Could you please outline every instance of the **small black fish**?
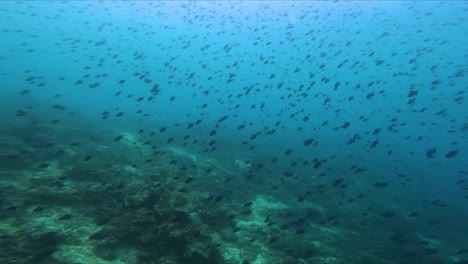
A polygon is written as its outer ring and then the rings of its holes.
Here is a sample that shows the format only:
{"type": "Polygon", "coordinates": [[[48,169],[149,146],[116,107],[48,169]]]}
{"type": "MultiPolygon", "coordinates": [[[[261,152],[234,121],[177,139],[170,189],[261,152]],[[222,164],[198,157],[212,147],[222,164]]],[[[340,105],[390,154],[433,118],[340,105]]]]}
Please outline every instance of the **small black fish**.
{"type": "Polygon", "coordinates": [[[116,142],[122,139],[123,137],[123,135],[118,135],[118,136],[114,138],[115,143],[116,142]]]}
{"type": "Polygon", "coordinates": [[[56,104],[55,103],[52,107],[53,109],[64,110],[66,109],[66,107],[62,105],[56,104]]]}
{"type": "Polygon", "coordinates": [[[447,158],[452,158],[456,156],[457,156],[458,152],[458,150],[453,150],[449,152],[444,156],[447,158]]]}
{"type": "Polygon", "coordinates": [[[43,210],[43,208],[39,206],[37,207],[36,208],[31,211],[33,212],[42,212],[43,210]]]}
{"type": "Polygon", "coordinates": [[[456,185],[460,185],[466,183],[467,181],[463,179],[458,181],[457,180],[456,185]]]}
{"type": "Polygon", "coordinates": [[[10,206],[5,209],[7,211],[16,211],[17,207],[15,206],[10,206]]]}
{"type": "Polygon", "coordinates": [[[22,91],[21,90],[20,95],[25,95],[30,93],[32,91],[28,89],[26,89],[22,91]]]}
{"type": "Polygon", "coordinates": [[[251,201],[250,201],[246,203],[245,202],[244,207],[246,207],[250,206],[254,203],[251,201]]]}
{"type": "Polygon", "coordinates": [[[313,167],[315,168],[313,169],[318,169],[322,164],[322,162],[318,161],[315,162],[313,167]]]}
{"type": "Polygon", "coordinates": [[[301,229],[296,230],[295,234],[304,234],[305,233],[305,229],[303,228],[299,228],[301,229]]]}
{"type": "Polygon", "coordinates": [[[45,163],[43,163],[39,165],[38,168],[46,168],[51,164],[45,163]]]}
{"type": "Polygon", "coordinates": [[[387,211],[389,212],[385,212],[381,215],[385,218],[390,218],[396,216],[396,213],[392,211],[387,211]]]}
{"type": "Polygon", "coordinates": [[[387,182],[376,182],[372,185],[375,187],[380,188],[385,188],[388,184],[387,182]]]}
{"type": "Polygon", "coordinates": [[[69,220],[73,217],[72,216],[71,214],[66,214],[62,215],[62,216],[57,219],[59,220],[69,220]]]}
{"type": "Polygon", "coordinates": [[[25,115],[29,113],[28,112],[20,110],[16,111],[16,116],[20,117],[25,115]]]}
{"type": "Polygon", "coordinates": [[[155,84],[151,90],[151,93],[155,95],[158,95],[161,91],[159,89],[159,85],[157,84],[155,84]]]}
{"type": "Polygon", "coordinates": [[[426,153],[426,157],[429,158],[433,158],[434,156],[437,152],[436,148],[431,148],[433,149],[429,149],[426,153]]]}
{"type": "Polygon", "coordinates": [[[343,183],[344,179],[343,178],[335,180],[334,185],[333,183],[333,187],[337,187],[343,183]]]}
{"type": "Polygon", "coordinates": [[[88,155],[85,157],[84,157],[83,161],[88,161],[93,158],[91,157],[93,156],[88,155]]]}
{"type": "Polygon", "coordinates": [[[280,238],[273,236],[275,237],[271,237],[269,241],[269,243],[274,243],[278,241],[279,239],[280,238]]]}
{"type": "Polygon", "coordinates": [[[308,146],[309,145],[312,143],[313,143],[314,139],[310,138],[311,139],[305,139],[304,142],[304,146],[308,146]]]}
{"type": "Polygon", "coordinates": [[[185,183],[189,183],[193,181],[193,179],[194,178],[190,177],[186,179],[185,182],[185,183]]]}
{"type": "Polygon", "coordinates": [[[252,210],[249,209],[244,211],[240,214],[244,215],[248,215],[252,214],[252,210]]]}
{"type": "Polygon", "coordinates": [[[415,217],[419,215],[420,214],[416,212],[412,212],[407,216],[410,217],[415,217]]]}

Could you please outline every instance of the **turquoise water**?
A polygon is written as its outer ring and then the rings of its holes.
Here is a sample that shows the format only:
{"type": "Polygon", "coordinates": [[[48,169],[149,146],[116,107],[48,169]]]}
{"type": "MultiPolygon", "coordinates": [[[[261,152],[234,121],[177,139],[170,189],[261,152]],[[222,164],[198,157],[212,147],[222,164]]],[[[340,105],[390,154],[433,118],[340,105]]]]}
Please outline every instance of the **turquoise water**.
{"type": "Polygon", "coordinates": [[[79,1],[7,1],[0,6],[0,73],[1,77],[0,174],[0,263],[195,263],[290,264],[301,263],[372,264],[468,264],[468,142],[467,91],[468,3],[461,1],[381,2],[245,1],[115,2],[79,1]]]}

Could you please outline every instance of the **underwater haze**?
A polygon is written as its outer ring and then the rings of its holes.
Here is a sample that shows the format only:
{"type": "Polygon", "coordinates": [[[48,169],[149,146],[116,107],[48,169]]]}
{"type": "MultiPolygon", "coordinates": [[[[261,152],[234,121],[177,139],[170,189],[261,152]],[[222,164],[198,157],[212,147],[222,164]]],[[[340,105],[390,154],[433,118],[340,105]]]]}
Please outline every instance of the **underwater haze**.
{"type": "Polygon", "coordinates": [[[3,1],[0,7],[0,120],[0,264],[359,264],[468,264],[468,117],[467,113],[468,61],[468,2],[460,1],[92,1],[3,1]]]}

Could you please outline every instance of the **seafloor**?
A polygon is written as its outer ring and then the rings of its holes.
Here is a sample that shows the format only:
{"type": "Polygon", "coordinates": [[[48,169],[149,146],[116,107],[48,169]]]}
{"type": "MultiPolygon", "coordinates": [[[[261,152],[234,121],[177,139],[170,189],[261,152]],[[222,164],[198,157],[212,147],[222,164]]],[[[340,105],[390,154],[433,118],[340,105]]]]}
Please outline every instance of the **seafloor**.
{"type": "Polygon", "coordinates": [[[364,215],[354,202],[342,203],[338,208],[336,200],[343,200],[338,191],[331,193],[334,188],[313,187],[305,194],[307,199],[299,199],[296,190],[301,190],[300,183],[286,180],[280,188],[267,175],[270,168],[262,168],[262,176],[246,180],[255,168],[242,160],[228,155],[211,156],[191,153],[180,147],[168,147],[152,148],[139,140],[138,136],[120,130],[123,139],[116,144],[104,132],[100,135],[108,140],[92,137],[78,137],[84,132],[64,125],[59,129],[41,125],[34,127],[18,127],[13,121],[2,134],[1,143],[0,207],[0,263],[100,263],[104,264],[117,263],[199,264],[216,263],[294,264],[298,263],[379,264],[447,263],[454,248],[408,228],[409,219],[396,215],[392,221],[384,221],[380,215],[364,215]],[[93,149],[93,154],[83,158],[83,149],[93,149]]]}

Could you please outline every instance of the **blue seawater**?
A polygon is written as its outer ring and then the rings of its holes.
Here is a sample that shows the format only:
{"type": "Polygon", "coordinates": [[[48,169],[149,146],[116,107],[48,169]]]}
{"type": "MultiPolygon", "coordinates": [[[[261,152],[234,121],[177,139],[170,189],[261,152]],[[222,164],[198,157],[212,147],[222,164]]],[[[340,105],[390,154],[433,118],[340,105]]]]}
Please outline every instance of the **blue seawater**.
{"type": "Polygon", "coordinates": [[[276,264],[468,264],[468,119],[467,110],[468,2],[464,1],[47,1],[4,1],[0,7],[0,118],[0,263],[57,263],[276,264]]]}

